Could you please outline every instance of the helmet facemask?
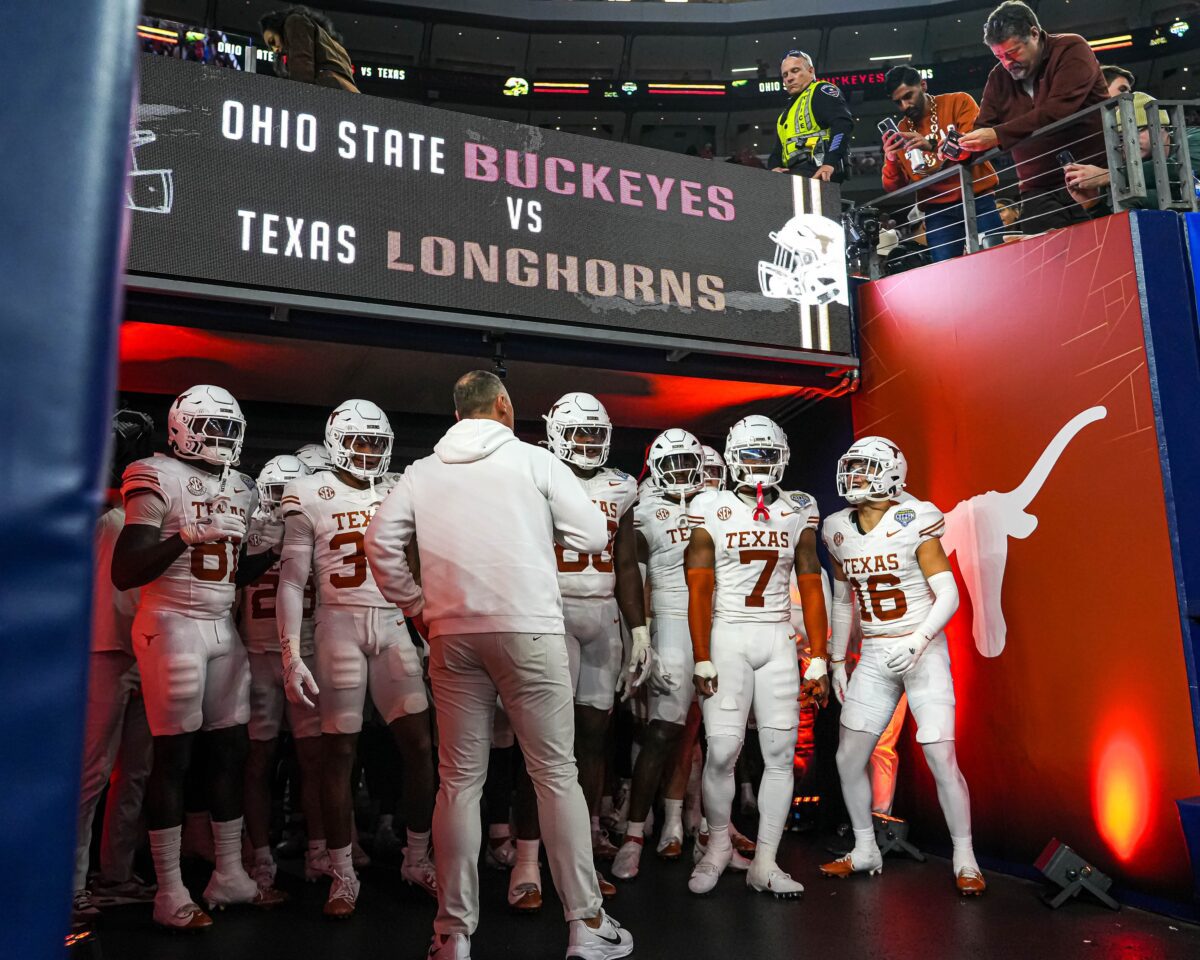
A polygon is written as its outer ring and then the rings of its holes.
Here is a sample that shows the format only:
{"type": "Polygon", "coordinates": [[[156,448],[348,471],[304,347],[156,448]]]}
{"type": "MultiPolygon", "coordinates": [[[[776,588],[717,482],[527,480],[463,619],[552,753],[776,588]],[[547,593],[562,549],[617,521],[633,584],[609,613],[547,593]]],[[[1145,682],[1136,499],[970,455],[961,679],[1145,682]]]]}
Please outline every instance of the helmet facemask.
{"type": "Polygon", "coordinates": [[[684,497],[690,496],[698,492],[703,486],[704,473],[702,457],[694,453],[679,452],[668,454],[652,459],[649,464],[650,472],[656,486],[664,492],[684,497]]]}
{"type": "Polygon", "coordinates": [[[899,494],[903,484],[896,482],[892,470],[895,460],[874,457],[856,450],[839,459],[837,474],[838,494],[852,505],[868,502],[877,503],[890,501],[899,494]]]}
{"type": "Polygon", "coordinates": [[[180,412],[179,418],[185,429],[182,446],[176,447],[180,455],[186,459],[196,459],[219,466],[234,466],[239,463],[245,430],[245,419],[224,415],[199,415],[180,412]]]}
{"type": "Polygon", "coordinates": [[[598,423],[559,423],[553,420],[548,420],[549,445],[552,451],[558,458],[586,469],[593,469],[603,466],[608,458],[611,440],[611,425],[598,423]]]}
{"type": "Polygon", "coordinates": [[[761,483],[764,487],[780,485],[787,462],[787,449],[781,445],[756,443],[737,447],[727,451],[727,468],[736,486],[755,486],[761,483]]]}
{"type": "Polygon", "coordinates": [[[386,473],[390,465],[393,439],[392,434],[378,433],[344,433],[334,430],[337,446],[330,445],[329,452],[335,466],[362,480],[372,481],[386,473]]]}

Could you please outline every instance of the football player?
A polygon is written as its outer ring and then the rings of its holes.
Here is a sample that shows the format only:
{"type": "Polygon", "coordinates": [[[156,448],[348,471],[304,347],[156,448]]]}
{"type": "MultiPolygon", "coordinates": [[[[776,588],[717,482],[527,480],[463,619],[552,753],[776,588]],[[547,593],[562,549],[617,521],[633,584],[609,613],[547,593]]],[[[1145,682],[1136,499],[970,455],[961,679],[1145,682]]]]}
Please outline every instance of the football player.
{"type": "MultiPolygon", "coordinates": [[[[300,805],[305,818],[308,841],[305,857],[305,879],[315,880],[326,873],[327,857],[320,800],[321,769],[320,714],[316,708],[293,703],[285,698],[276,619],[276,600],[279,582],[278,563],[243,590],[240,605],[241,636],[247,649],[251,675],[249,736],[250,744],[246,767],[245,802],[246,831],[254,854],[250,872],[261,888],[272,888],[277,867],[269,845],[272,766],[285,707],[300,770],[300,805]]],[[[269,460],[258,476],[259,509],[249,523],[248,543],[265,536],[281,541],[282,516],[280,512],[283,490],[288,482],[311,471],[295,456],[280,455],[269,460]]],[[[301,631],[301,655],[311,670],[313,663],[313,592],[310,584],[305,596],[305,614],[301,631]]]]}
{"type": "MultiPolygon", "coordinates": [[[[653,440],[646,457],[655,495],[643,495],[635,508],[634,521],[639,562],[646,565],[653,622],[652,640],[656,655],[655,668],[675,682],[669,693],[649,691],[649,721],[635,762],[629,802],[628,824],[623,842],[614,861],[613,873],[618,879],[633,880],[639,871],[646,819],[663,775],[664,767],[680,744],[695,691],[691,683],[678,683],[691,677],[691,644],[687,622],[687,587],[683,571],[683,557],[690,533],[686,502],[703,488],[703,448],[695,436],[683,429],[668,429],[653,440]]],[[[674,860],[681,856],[683,839],[682,818],[683,790],[664,793],[666,817],[656,852],[665,859],[674,860]]]]}
{"type": "Polygon", "coordinates": [[[295,455],[311,474],[322,471],[331,471],[335,468],[324,443],[307,443],[297,450],[295,455]]]}
{"type": "Polygon", "coordinates": [[[270,908],[285,899],[277,890],[261,890],[245,870],[241,861],[243,784],[249,714],[249,669],[246,654],[231,617],[237,587],[258,578],[277,558],[277,544],[264,537],[251,554],[240,547],[259,496],[253,480],[232,469],[239,460],[246,425],[238,403],[227,390],[200,384],[184,392],[171,404],[167,421],[170,453],[136,461],[125,470],[122,489],[127,519],[113,552],[112,579],[118,590],[144,587],[133,627],[134,650],[142,680],[148,723],[154,739],[154,761],[147,787],[145,809],[158,885],[152,918],[163,926],[191,929],[211,926],[211,918],[193,902],[180,876],[179,855],[183,817],[183,784],[197,730],[209,737],[207,782],[216,866],[203,895],[210,908],[243,902],[270,908]]]}
{"type": "Polygon", "coordinates": [[[593,848],[599,857],[610,860],[617,851],[599,829],[597,812],[603,784],[606,734],[616,694],[640,685],[649,673],[652,654],[645,618],[643,586],[638,566],[632,507],[637,495],[637,483],[630,475],[606,466],[613,426],[601,401],[587,393],[569,393],[557,400],[546,417],[548,446],[554,455],[566,462],[607,520],[610,536],[608,549],[596,555],[580,554],[560,546],[556,550],[569,654],[576,691],[576,753],[582,787],[593,814],[593,848]],[[623,650],[620,623],[623,616],[632,636],[628,670],[622,670],[623,650]]]}
{"type": "Polygon", "coordinates": [[[790,626],[790,583],[794,567],[813,648],[803,687],[804,695],[822,702],[827,698],[827,619],[816,552],[817,506],[811,495],[778,490],[790,455],[784,430],[766,416],[754,415],[738,421],[729,431],[724,455],[732,488],[695,497],[688,509],[693,528],[685,553],[689,624],[694,656],[694,684],[701,697],[708,749],[703,778],[704,807],[710,833],[707,849],[693,871],[688,888],[699,895],[710,892],[733,856],[728,824],[735,790],[735,765],[742,746],[750,708],[754,709],[764,766],[758,797],[759,816],[758,847],[747,874],[747,886],[780,898],[799,898],[804,888],[777,865],[776,854],[790,812],[793,789],[792,763],[797,735],[801,688],[797,645],[790,626]]]}
{"type": "Polygon", "coordinates": [[[834,564],[833,632],[831,639],[833,689],[843,704],[837,763],[846,805],[856,841],[850,853],[820,868],[825,875],[843,877],[856,872],[879,873],[883,866],[871,819],[872,790],[868,770],[871,755],[905,692],[917,726],[917,735],[933,777],[953,843],[953,867],[957,888],[962,895],[981,895],[987,886],[973,854],[968,788],[957,763],[955,747],[955,701],[947,642],[943,631],[960,602],[956,583],[940,541],[946,525],[942,512],[930,502],[902,498],[908,464],[894,444],[879,436],[857,440],[839,461],[837,475],[838,493],[851,505],[827,518],[821,532],[834,564]],[[844,661],[854,600],[858,605],[863,635],[862,657],[848,684],[844,661]]]}
{"type": "Polygon", "coordinates": [[[723,457],[715,448],[703,444],[704,464],[704,489],[709,490],[724,490],[726,481],[726,465],[723,457]]]}
{"type": "Polygon", "coordinates": [[[352,861],[352,804],[347,785],[350,781],[367,692],[392,732],[403,759],[408,842],[401,870],[403,878],[433,894],[437,893],[429,848],[434,791],[429,707],[420,654],[411,639],[401,612],[380,595],[363,550],[367,526],[387,492],[381,479],[390,465],[393,434],[386,414],[373,402],[357,399],[340,404],[329,416],[325,430],[325,446],[335,469],[298,477],[287,484],[282,499],[285,528],[277,602],[277,621],[287,699],[311,708],[316,694],[320,712],[322,785],[320,797],[332,884],[324,913],[341,920],[353,915],[360,886],[352,861]],[[318,603],[315,618],[315,671],[306,666],[302,649],[304,592],[311,576],[315,579],[318,603]]]}

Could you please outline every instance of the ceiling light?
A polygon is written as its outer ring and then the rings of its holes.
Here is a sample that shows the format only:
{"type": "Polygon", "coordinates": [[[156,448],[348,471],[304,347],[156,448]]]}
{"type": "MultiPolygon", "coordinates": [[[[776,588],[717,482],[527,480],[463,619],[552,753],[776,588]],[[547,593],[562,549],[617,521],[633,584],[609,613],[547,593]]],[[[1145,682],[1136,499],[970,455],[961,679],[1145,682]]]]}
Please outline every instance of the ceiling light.
{"type": "Polygon", "coordinates": [[[733,68],[730,72],[733,73],[754,72],[757,71],[758,67],[754,66],[750,67],[733,68]]]}
{"type": "Polygon", "coordinates": [[[870,61],[898,60],[905,59],[911,59],[913,54],[905,53],[907,54],[888,55],[884,55],[869,57],[870,61]]]}

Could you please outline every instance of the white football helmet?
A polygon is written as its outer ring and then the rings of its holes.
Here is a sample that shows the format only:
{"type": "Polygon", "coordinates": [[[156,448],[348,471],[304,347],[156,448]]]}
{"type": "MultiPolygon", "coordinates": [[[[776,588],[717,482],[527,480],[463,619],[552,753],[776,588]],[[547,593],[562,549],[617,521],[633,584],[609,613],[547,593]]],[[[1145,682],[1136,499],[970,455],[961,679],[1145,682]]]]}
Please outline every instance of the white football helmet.
{"type": "Polygon", "coordinates": [[[234,466],[239,463],[245,432],[245,420],[236,399],[224,388],[211,385],[196,385],[183,392],[171,405],[167,419],[167,431],[170,445],[182,459],[203,461],[211,464],[234,466]]]}
{"type": "Polygon", "coordinates": [[[839,223],[818,214],[799,214],[794,216],[779,231],[768,234],[776,246],[774,262],[759,261],[758,269],[761,292],[767,297],[791,300],[801,305],[819,306],[835,302],[849,305],[844,229],[839,223]]]}
{"type": "Polygon", "coordinates": [[[781,427],[768,417],[761,415],[751,415],[740,420],[731,427],[728,434],[724,456],[729,474],[734,486],[753,486],[760,483],[764,486],[777,486],[781,483],[790,454],[787,438],[781,427]]]}
{"type": "Polygon", "coordinates": [[[703,447],[695,436],[683,429],[671,428],[661,433],[652,443],[647,454],[647,463],[656,487],[664,492],[686,497],[694,494],[703,488],[703,447]]]}
{"type": "Polygon", "coordinates": [[[704,485],[705,489],[721,490],[725,489],[726,477],[726,465],[724,459],[716,449],[707,445],[703,445],[704,468],[704,485]]]}
{"type": "Polygon", "coordinates": [[[295,455],[307,468],[312,473],[332,470],[334,465],[327,449],[324,443],[309,443],[304,445],[296,451],[295,455]]]}
{"type": "Polygon", "coordinates": [[[277,510],[280,506],[284,488],[289,481],[297,477],[307,475],[312,471],[296,456],[287,454],[274,457],[265,464],[256,479],[262,510],[269,512],[277,510]]]}
{"type": "Polygon", "coordinates": [[[907,463],[903,454],[895,444],[883,437],[871,436],[857,440],[839,460],[837,471],[837,482],[838,494],[851,504],[859,504],[865,502],[885,502],[897,498],[906,485],[907,463]]]}
{"type": "Polygon", "coordinates": [[[325,428],[325,446],[334,467],[342,469],[359,479],[370,480],[380,477],[389,470],[394,435],[387,417],[380,407],[368,400],[354,399],[342,403],[330,415],[325,428]]]}
{"type": "Polygon", "coordinates": [[[603,404],[595,397],[587,393],[573,392],[562,396],[544,417],[547,427],[547,444],[557,458],[587,469],[604,466],[609,454],[612,429],[611,420],[603,404]]]}

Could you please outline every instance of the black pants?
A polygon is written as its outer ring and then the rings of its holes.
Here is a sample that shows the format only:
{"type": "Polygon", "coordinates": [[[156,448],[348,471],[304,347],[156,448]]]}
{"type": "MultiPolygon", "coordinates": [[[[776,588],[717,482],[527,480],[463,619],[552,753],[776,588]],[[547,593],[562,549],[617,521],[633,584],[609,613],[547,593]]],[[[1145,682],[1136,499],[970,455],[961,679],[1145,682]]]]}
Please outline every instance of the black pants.
{"type": "Polygon", "coordinates": [[[1065,188],[1046,193],[1044,187],[1040,190],[1031,190],[1029,200],[1022,193],[1021,215],[1016,225],[1025,235],[1037,234],[1090,220],[1087,212],[1075,202],[1065,188]]]}

